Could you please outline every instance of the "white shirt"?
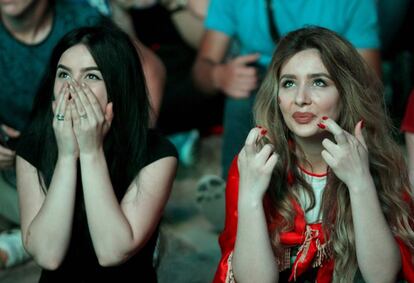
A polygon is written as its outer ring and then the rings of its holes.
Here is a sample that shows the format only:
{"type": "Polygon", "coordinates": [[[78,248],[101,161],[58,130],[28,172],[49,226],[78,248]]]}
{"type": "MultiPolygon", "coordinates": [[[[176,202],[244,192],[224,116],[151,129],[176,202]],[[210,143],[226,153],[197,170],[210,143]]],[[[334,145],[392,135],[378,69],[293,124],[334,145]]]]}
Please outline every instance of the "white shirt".
{"type": "MultiPolygon", "coordinates": [[[[323,192],[326,185],[327,179],[327,174],[315,174],[307,171],[302,168],[300,168],[302,175],[307,183],[312,187],[315,197],[315,206],[311,210],[306,212],[305,215],[306,223],[310,224],[313,223],[320,222],[322,216],[318,214],[320,214],[321,205],[323,192]]],[[[308,195],[301,189],[300,194],[299,203],[304,211],[310,204],[310,199],[308,195]]]]}

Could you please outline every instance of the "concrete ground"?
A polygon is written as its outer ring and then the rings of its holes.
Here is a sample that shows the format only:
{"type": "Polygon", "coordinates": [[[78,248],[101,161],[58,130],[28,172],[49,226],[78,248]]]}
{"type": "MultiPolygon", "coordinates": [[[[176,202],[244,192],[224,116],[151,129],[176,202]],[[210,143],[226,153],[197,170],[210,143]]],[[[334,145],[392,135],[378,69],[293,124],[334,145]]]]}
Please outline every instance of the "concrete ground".
{"type": "MultiPolygon", "coordinates": [[[[204,283],[211,282],[220,256],[220,252],[217,240],[218,234],[210,223],[200,211],[195,201],[197,183],[202,176],[206,174],[220,175],[220,158],[221,136],[210,136],[201,139],[198,159],[195,165],[190,168],[180,167],[173,188],[172,194],[166,208],[161,227],[161,234],[158,276],[160,283],[204,283]]],[[[0,272],[0,283],[36,283],[40,274],[40,268],[32,261],[31,261],[23,265],[0,272]]]]}

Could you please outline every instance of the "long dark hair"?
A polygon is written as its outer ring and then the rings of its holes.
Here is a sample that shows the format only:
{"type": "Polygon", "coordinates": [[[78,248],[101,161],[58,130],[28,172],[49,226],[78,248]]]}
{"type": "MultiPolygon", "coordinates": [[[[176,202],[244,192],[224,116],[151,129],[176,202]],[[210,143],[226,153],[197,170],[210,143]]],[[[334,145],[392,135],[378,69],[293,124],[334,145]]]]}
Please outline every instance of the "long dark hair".
{"type": "MultiPolygon", "coordinates": [[[[58,62],[62,54],[70,48],[80,43],[87,47],[101,72],[107,89],[108,101],[113,103],[114,116],[111,127],[105,138],[104,144],[105,154],[112,182],[120,186],[121,195],[145,163],[147,156],[147,134],[149,119],[149,105],[144,75],[141,62],[138,55],[136,47],[127,35],[119,29],[107,23],[98,26],[78,28],[66,34],[58,43],[54,49],[46,72],[35,99],[31,122],[26,132],[34,142],[35,160],[39,173],[44,182],[42,185],[45,191],[49,185],[57,159],[57,147],[52,125],[53,114],[52,107],[52,101],[54,97],[53,89],[58,62]]],[[[118,199],[122,196],[117,193],[118,199]]]]}

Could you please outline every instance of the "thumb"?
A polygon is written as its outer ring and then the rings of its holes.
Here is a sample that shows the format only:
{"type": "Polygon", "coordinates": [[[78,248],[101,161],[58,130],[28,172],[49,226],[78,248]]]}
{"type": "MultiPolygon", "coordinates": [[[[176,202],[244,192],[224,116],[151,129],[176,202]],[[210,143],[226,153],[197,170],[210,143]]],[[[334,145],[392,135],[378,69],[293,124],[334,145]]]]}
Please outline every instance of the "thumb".
{"type": "Polygon", "coordinates": [[[11,138],[16,138],[20,136],[20,132],[10,127],[3,124],[2,123],[1,127],[4,132],[11,138]]]}
{"type": "Polygon", "coordinates": [[[356,125],[355,127],[354,134],[358,141],[367,149],[367,146],[364,138],[362,132],[362,130],[364,126],[364,120],[360,120],[356,125]]]}

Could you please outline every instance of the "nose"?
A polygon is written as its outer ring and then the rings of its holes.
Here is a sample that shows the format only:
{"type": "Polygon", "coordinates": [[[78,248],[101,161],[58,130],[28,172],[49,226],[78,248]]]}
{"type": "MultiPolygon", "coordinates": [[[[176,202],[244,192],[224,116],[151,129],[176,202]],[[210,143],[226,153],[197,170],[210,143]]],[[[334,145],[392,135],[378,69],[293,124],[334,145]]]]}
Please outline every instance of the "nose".
{"type": "Polygon", "coordinates": [[[297,92],[295,98],[295,104],[299,106],[302,106],[311,104],[311,99],[309,89],[304,85],[303,85],[298,88],[297,87],[297,92]]]}

